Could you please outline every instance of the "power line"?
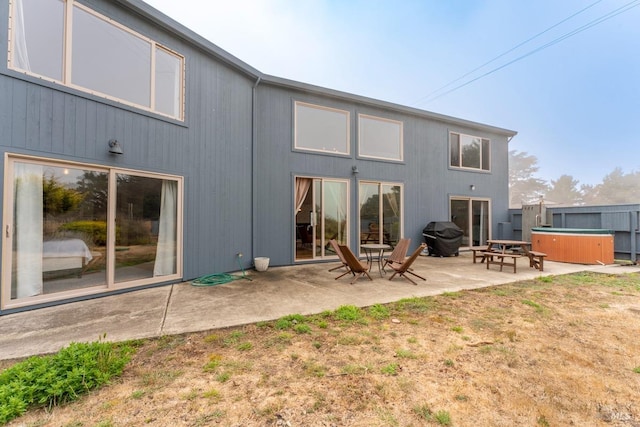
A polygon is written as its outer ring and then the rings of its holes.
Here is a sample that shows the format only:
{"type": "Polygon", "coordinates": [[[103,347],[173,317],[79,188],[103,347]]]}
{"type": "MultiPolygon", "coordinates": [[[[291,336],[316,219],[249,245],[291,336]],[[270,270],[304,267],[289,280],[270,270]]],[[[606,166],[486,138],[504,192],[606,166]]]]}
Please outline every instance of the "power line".
{"type": "Polygon", "coordinates": [[[498,71],[510,65],[536,53],[590,28],[640,5],[640,0],[634,0],[602,16],[591,21],[586,24],[559,37],[550,42],[535,49],[481,75],[436,96],[432,96],[436,93],[469,75],[490,63],[496,60],[542,34],[543,34],[601,1],[601,0],[574,14],[551,27],[502,54],[469,72],[444,86],[434,91],[417,101],[416,104],[421,103],[427,103],[431,102],[457,90],[498,71]]]}
{"type": "Polygon", "coordinates": [[[424,100],[429,98],[435,94],[459,81],[473,73],[481,69],[511,52],[533,40],[544,34],[592,7],[601,2],[603,0],[597,0],[597,1],[562,20],[541,32],[520,43],[503,53],[486,62],[463,75],[426,95],[415,102],[419,103],[424,100]]]}

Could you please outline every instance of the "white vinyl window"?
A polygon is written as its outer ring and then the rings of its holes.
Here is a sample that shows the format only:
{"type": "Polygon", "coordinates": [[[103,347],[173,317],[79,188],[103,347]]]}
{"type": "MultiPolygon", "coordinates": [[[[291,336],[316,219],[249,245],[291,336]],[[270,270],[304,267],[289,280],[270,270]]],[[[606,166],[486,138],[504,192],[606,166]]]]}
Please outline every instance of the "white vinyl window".
{"type": "Polygon", "coordinates": [[[25,306],[98,293],[124,288],[180,279],[182,274],[182,178],[178,177],[89,165],[9,156],[5,165],[5,184],[6,206],[3,228],[6,237],[3,241],[2,280],[0,296],[0,307],[8,308],[25,306]]]}
{"type": "Polygon", "coordinates": [[[350,113],[347,111],[299,102],[295,102],[295,130],[294,145],[296,149],[337,154],[349,154],[350,141],[349,134],[349,128],[350,113]]]}
{"type": "Polygon", "coordinates": [[[484,138],[451,132],[449,140],[450,148],[450,167],[490,171],[490,140],[484,138]]]}
{"type": "Polygon", "coordinates": [[[358,134],[359,149],[358,153],[361,157],[365,157],[379,159],[403,161],[403,122],[360,114],[358,117],[358,134]]]}
{"type": "Polygon", "coordinates": [[[72,0],[12,0],[9,64],[10,68],[147,110],[181,120],[183,119],[183,104],[184,58],[118,23],[72,0]]]}

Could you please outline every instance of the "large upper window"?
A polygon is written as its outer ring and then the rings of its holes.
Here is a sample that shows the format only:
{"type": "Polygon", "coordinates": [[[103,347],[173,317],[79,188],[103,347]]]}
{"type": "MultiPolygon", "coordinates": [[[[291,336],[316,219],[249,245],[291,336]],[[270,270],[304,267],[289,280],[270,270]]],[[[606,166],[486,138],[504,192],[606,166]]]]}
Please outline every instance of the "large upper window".
{"type": "Polygon", "coordinates": [[[299,102],[295,102],[295,148],[299,149],[322,152],[341,154],[349,154],[349,121],[350,115],[348,111],[341,110],[299,102]]]}
{"type": "Polygon", "coordinates": [[[455,167],[490,171],[490,140],[483,138],[451,132],[450,135],[450,166],[455,167]]]}
{"type": "Polygon", "coordinates": [[[183,119],[183,57],[163,47],[151,40],[72,0],[12,0],[11,36],[9,64],[11,68],[41,77],[101,96],[178,119],[183,119]]]}
{"type": "Polygon", "coordinates": [[[403,123],[398,121],[380,118],[361,114],[358,116],[359,130],[359,155],[363,157],[392,160],[403,160],[403,123]]]}

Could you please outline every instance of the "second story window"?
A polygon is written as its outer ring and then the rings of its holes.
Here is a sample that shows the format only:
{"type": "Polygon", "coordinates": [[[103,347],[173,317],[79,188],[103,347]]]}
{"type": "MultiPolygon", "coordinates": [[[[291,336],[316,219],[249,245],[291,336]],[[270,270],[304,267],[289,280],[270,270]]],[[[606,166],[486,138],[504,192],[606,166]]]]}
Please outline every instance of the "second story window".
{"type": "Polygon", "coordinates": [[[9,60],[10,68],[81,90],[183,121],[184,58],[151,40],[108,18],[72,0],[12,0],[11,33],[9,60]]]}
{"type": "Polygon", "coordinates": [[[361,114],[358,115],[359,131],[359,156],[378,159],[403,161],[403,122],[361,114]]]}
{"type": "Polygon", "coordinates": [[[348,111],[314,105],[300,102],[295,102],[295,127],[294,148],[303,150],[336,154],[349,154],[350,139],[349,138],[349,121],[350,115],[348,111]]]}
{"type": "Polygon", "coordinates": [[[490,140],[483,138],[451,132],[449,137],[450,149],[450,166],[457,168],[473,169],[485,171],[490,171],[490,140]]]}

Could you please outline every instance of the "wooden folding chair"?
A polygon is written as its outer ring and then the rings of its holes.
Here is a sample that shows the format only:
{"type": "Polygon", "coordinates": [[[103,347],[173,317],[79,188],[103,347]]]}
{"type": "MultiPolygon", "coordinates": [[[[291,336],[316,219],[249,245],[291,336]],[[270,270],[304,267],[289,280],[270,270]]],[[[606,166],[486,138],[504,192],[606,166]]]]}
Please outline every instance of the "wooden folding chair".
{"type": "Polygon", "coordinates": [[[336,240],[332,238],[329,242],[333,250],[339,258],[342,264],[327,271],[331,272],[340,269],[345,268],[346,272],[334,278],[337,279],[336,280],[350,273],[354,274],[349,267],[341,250],[336,240]]]}
{"type": "Polygon", "coordinates": [[[426,247],[426,243],[422,243],[414,252],[414,253],[401,264],[397,265],[394,263],[388,265],[395,271],[388,280],[392,280],[396,274],[409,280],[412,284],[417,285],[417,283],[406,275],[409,274],[426,281],[424,277],[420,276],[412,271],[410,267],[412,264],[418,257],[421,251],[426,247]]]}
{"type": "Polygon", "coordinates": [[[349,248],[348,246],[340,245],[339,244],[339,248],[343,255],[351,272],[354,274],[354,278],[350,283],[352,284],[361,277],[366,275],[371,281],[372,279],[368,272],[368,264],[357,259],[357,258],[349,248]]]}
{"type": "Polygon", "coordinates": [[[382,268],[383,270],[387,265],[392,263],[401,264],[405,261],[406,255],[407,254],[411,239],[409,238],[401,238],[398,242],[394,249],[388,257],[384,259],[384,264],[382,268]]]}

